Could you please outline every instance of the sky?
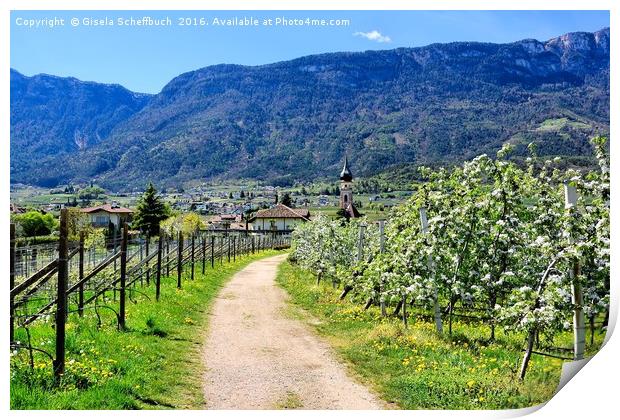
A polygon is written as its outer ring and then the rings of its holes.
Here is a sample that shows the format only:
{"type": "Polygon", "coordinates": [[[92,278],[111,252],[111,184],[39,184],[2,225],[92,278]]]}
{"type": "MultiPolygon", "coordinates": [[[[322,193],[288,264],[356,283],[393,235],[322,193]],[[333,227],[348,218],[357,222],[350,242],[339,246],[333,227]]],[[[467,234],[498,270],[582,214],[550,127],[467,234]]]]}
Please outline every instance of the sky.
{"type": "Polygon", "coordinates": [[[437,42],[476,41],[502,43],[531,38],[543,41],[568,32],[598,30],[609,26],[609,11],[281,11],[117,11],[81,12],[63,11],[11,11],[11,67],[28,76],[40,73],[75,77],[81,80],[120,84],[136,92],[157,93],[173,78],[182,73],[210,65],[224,63],[250,65],[266,64],[312,54],[342,51],[359,51],[422,46],[437,42]],[[299,19],[349,20],[339,25],[315,26],[284,26],[280,19],[299,19]],[[170,26],[119,26],[118,19],[140,21],[145,17],[155,20],[170,19],[170,26]],[[223,20],[235,18],[257,20],[258,26],[220,26],[213,19],[223,20]],[[93,26],[85,25],[94,18],[114,25],[93,26]],[[191,25],[180,26],[181,21],[191,25]]]}

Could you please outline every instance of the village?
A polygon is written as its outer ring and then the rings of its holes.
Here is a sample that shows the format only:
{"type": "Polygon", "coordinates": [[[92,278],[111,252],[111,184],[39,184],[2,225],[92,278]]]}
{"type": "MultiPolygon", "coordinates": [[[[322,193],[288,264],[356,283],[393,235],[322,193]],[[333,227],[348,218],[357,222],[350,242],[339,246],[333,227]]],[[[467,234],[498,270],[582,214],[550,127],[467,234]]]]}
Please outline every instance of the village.
{"type": "MultiPolygon", "coordinates": [[[[187,189],[165,189],[158,194],[175,214],[195,213],[199,215],[206,229],[216,232],[253,231],[275,231],[285,234],[290,233],[297,224],[307,221],[321,213],[332,219],[338,217],[355,218],[363,215],[372,220],[385,220],[390,209],[403,199],[409,196],[409,192],[362,194],[354,194],[353,174],[346,156],[340,174],[334,174],[332,185],[324,184],[307,186],[303,185],[288,188],[252,183],[236,185],[213,185],[202,183],[187,189]]],[[[136,205],[144,191],[110,193],[95,184],[83,186],[66,186],[47,190],[31,187],[11,186],[11,216],[16,217],[30,211],[57,216],[62,208],[78,208],[87,215],[93,227],[102,228],[113,227],[116,232],[125,221],[130,222],[136,205]]]]}

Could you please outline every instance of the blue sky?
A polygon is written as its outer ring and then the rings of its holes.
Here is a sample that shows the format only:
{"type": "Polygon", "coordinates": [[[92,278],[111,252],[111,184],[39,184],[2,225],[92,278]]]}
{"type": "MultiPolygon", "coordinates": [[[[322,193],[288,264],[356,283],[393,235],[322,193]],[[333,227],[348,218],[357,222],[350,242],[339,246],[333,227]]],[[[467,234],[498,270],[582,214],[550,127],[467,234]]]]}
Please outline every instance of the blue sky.
{"type": "Polygon", "coordinates": [[[170,80],[181,73],[214,64],[227,63],[250,65],[265,64],[317,53],[421,46],[436,42],[469,41],[510,42],[526,38],[544,40],[572,31],[593,31],[609,26],[609,12],[605,11],[286,11],[282,12],[266,11],[168,11],[111,11],[89,12],[54,11],[12,11],[11,16],[11,67],[27,75],[45,73],[107,83],[118,83],[134,91],[156,93],[170,80]],[[174,24],[169,27],[122,27],[118,26],[88,27],[82,25],[84,17],[110,18],[116,23],[119,17],[141,19],[144,15],[157,19],[169,16],[174,24]],[[262,26],[263,19],[294,18],[349,19],[349,26],[318,27],[262,26]],[[256,27],[218,27],[211,25],[214,18],[228,19],[235,17],[255,17],[262,23],[256,27]],[[20,25],[26,19],[55,18],[64,19],[65,26],[31,28],[20,25]],[[209,26],[178,27],[178,18],[205,18],[209,26]],[[72,18],[78,18],[81,24],[74,28],[70,23],[72,18]]]}

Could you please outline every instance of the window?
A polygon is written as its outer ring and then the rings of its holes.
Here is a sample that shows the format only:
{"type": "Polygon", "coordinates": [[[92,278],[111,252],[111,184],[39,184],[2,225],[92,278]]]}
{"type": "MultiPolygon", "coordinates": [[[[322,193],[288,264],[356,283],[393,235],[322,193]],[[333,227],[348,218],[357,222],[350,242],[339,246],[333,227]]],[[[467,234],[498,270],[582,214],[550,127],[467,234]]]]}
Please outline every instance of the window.
{"type": "Polygon", "coordinates": [[[96,225],[107,225],[109,222],[109,217],[107,216],[96,216],[94,221],[96,225]]]}

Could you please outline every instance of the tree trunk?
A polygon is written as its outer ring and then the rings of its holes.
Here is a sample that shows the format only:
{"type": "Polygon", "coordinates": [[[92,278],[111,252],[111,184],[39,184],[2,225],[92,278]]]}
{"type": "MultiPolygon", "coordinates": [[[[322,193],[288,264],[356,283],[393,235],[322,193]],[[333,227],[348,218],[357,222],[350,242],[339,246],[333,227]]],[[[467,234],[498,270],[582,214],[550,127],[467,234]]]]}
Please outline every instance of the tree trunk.
{"type": "Polygon", "coordinates": [[[399,301],[397,304],[396,308],[394,309],[393,316],[398,316],[402,307],[402,301],[399,301]]]}
{"type": "Polygon", "coordinates": [[[343,300],[352,289],[353,291],[353,287],[349,285],[345,285],[344,289],[339,298],[341,300],[343,300]]]}
{"type": "Polygon", "coordinates": [[[528,335],[528,339],[526,351],[521,367],[519,376],[520,380],[524,379],[526,372],[532,353],[535,337],[535,330],[531,330],[528,335]]]}

